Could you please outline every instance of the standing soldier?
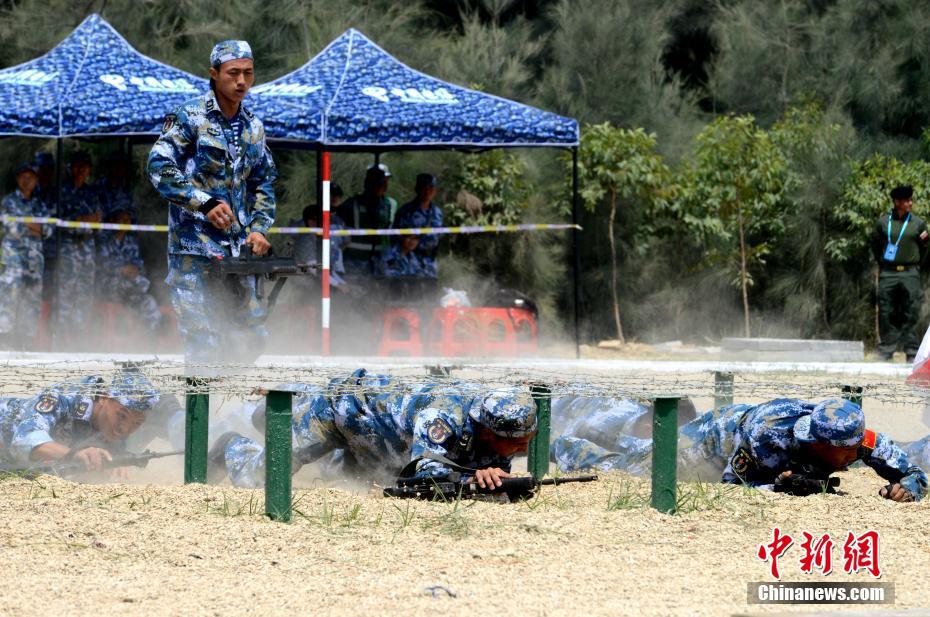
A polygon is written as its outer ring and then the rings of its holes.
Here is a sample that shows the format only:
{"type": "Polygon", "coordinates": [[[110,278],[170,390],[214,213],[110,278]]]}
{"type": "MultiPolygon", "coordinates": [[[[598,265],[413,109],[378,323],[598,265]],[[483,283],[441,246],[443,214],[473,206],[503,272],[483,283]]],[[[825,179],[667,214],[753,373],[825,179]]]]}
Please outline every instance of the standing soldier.
{"type": "MultiPolygon", "coordinates": [[[[96,252],[95,234],[91,229],[61,229],[57,269],[57,314],[55,337],[61,347],[73,347],[79,335],[87,331],[88,316],[93,305],[93,292],[95,288],[95,274],[96,252]]],[[[70,167],[71,175],[63,184],[61,192],[61,209],[60,218],[77,222],[98,223],[102,221],[102,213],[97,191],[89,182],[91,170],[91,159],[86,153],[78,152],[71,157],[70,167]]]]}
{"type": "Polygon", "coordinates": [[[119,151],[108,155],[103,176],[97,183],[103,214],[105,218],[119,211],[126,211],[134,219],[136,214],[133,202],[133,194],[128,182],[129,176],[129,168],[126,156],[119,151]]]}
{"type": "MultiPolygon", "coordinates": [[[[43,239],[51,235],[53,227],[36,223],[4,221],[5,234],[0,249],[3,270],[0,279],[4,292],[0,297],[0,334],[4,347],[30,347],[34,345],[40,314],[44,266],[43,239]]],[[[37,175],[34,169],[27,164],[22,164],[15,169],[16,190],[5,197],[0,204],[0,214],[12,217],[47,217],[48,213],[43,202],[37,195],[37,175]]]]}
{"type": "MultiPolygon", "coordinates": [[[[394,218],[393,226],[395,229],[408,228],[443,227],[443,212],[432,202],[437,192],[438,180],[434,175],[427,173],[417,174],[415,188],[415,198],[401,207],[394,218]]],[[[439,237],[435,234],[420,235],[420,241],[415,254],[424,265],[435,273],[436,269],[436,255],[438,247],[439,237]]]]}
{"type": "MultiPolygon", "coordinates": [[[[389,179],[391,175],[387,166],[381,163],[380,165],[368,167],[364,181],[363,192],[343,202],[336,212],[349,228],[360,229],[386,229],[390,227],[397,208],[397,201],[386,195],[389,179]]],[[[374,236],[355,236],[345,249],[344,256],[348,273],[358,275],[370,275],[380,257],[375,251],[386,250],[390,243],[389,238],[374,236]]]]}
{"type": "Polygon", "coordinates": [[[240,360],[252,360],[260,354],[268,333],[264,326],[264,310],[257,301],[254,279],[243,276],[228,282],[209,275],[211,261],[239,255],[243,244],[250,244],[254,254],[265,255],[271,246],[265,236],[274,222],[275,202],[273,183],[278,175],[266,144],[263,124],[241,103],[254,82],[253,55],[246,41],[222,41],[211,52],[211,91],[188,101],[166,117],[161,135],[150,154],[147,167],[153,185],[169,203],[169,270],[166,282],[170,287],[187,361],[211,362],[237,354],[240,360]]]}
{"type": "Polygon", "coordinates": [[[907,355],[907,361],[912,362],[920,344],[916,330],[922,298],[922,291],[919,268],[923,260],[930,235],[927,225],[922,219],[911,212],[913,191],[912,186],[897,186],[890,193],[894,206],[891,212],[880,217],[877,222],[872,235],[872,250],[879,267],[878,298],[880,343],[877,349],[884,360],[890,360],[900,344],[907,355]]]}

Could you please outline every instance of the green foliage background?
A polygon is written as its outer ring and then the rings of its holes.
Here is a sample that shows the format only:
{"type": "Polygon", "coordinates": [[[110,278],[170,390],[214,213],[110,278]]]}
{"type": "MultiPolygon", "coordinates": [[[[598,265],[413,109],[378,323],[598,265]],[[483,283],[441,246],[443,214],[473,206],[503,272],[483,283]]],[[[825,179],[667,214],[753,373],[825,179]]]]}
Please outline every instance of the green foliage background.
{"type": "MultiPolygon", "coordinates": [[[[676,338],[700,342],[743,331],[740,289],[734,285],[732,191],[734,178],[749,178],[754,189],[738,197],[752,211],[749,302],[753,334],[852,338],[874,342],[873,275],[867,240],[874,219],[890,206],[886,193],[897,182],[910,182],[917,188],[915,213],[928,216],[930,156],[930,4],[908,0],[567,0],[342,0],[0,0],[0,68],[46,53],[92,11],[100,13],[143,53],[203,76],[211,44],[222,38],[246,38],[255,49],[259,83],[300,66],[348,27],[356,27],[408,64],[444,79],[576,117],[586,127],[608,123],[638,140],[648,137],[650,169],[662,171],[622,177],[616,219],[609,229],[610,195],[602,176],[582,173],[582,335],[586,341],[616,337],[611,287],[610,236],[616,241],[618,295],[626,338],[649,341],[676,338]],[[762,150],[748,156],[738,143],[719,138],[714,149],[707,144],[722,124],[741,123],[762,150]]],[[[430,170],[442,179],[440,198],[449,222],[560,222],[568,220],[570,189],[564,153],[527,150],[468,155],[452,153],[391,153],[382,158],[394,171],[390,193],[402,203],[410,198],[415,173],[430,170]]],[[[442,275],[446,285],[485,288],[504,286],[520,289],[541,304],[546,332],[569,335],[572,310],[570,243],[568,234],[537,234],[461,237],[444,240],[442,275]]],[[[315,199],[315,162],[312,153],[278,152],[280,221],[289,221],[315,199]]],[[[51,142],[0,140],[0,168],[4,188],[10,188],[9,168],[39,148],[55,150],[51,142]]],[[[334,175],[349,196],[357,191],[370,155],[335,156],[334,175]]],[[[135,191],[146,222],[163,220],[166,211],[139,173],[135,191]]],[[[631,142],[605,139],[588,139],[599,151],[582,153],[582,160],[603,161],[630,151],[631,142]]],[[[144,248],[157,280],[164,267],[163,238],[146,235],[144,248]]],[[[66,151],[81,146],[100,158],[117,145],[65,143],[66,151]]],[[[146,149],[140,146],[133,152],[139,172],[146,149]]]]}

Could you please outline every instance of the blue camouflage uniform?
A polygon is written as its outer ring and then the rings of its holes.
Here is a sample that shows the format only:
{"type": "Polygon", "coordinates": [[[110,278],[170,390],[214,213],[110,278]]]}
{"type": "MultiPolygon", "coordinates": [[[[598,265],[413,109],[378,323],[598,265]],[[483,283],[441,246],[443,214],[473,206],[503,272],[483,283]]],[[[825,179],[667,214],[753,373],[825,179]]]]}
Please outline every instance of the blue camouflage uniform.
{"type": "MultiPolygon", "coordinates": [[[[368,477],[382,481],[392,479],[409,464],[415,477],[440,477],[453,471],[442,462],[428,458],[429,454],[440,455],[468,469],[497,467],[510,472],[512,457],[501,457],[484,448],[476,438],[478,426],[485,426],[501,437],[520,437],[536,431],[535,406],[527,390],[512,388],[488,391],[473,383],[427,384],[406,385],[390,376],[368,374],[363,368],[345,378],[332,380],[325,390],[312,387],[295,396],[293,406],[294,457],[295,469],[340,449],[351,468],[368,477]]],[[[256,442],[236,436],[225,447],[226,469],[234,486],[260,487],[264,481],[264,450],[256,442]]]]}
{"type": "MultiPolygon", "coordinates": [[[[220,353],[232,350],[248,351],[257,356],[267,335],[264,325],[264,310],[257,300],[254,278],[238,277],[230,281],[217,280],[209,274],[211,260],[238,256],[241,246],[252,231],[267,234],[275,219],[275,198],[273,184],[277,175],[261,121],[243,104],[234,119],[227,119],[219,108],[214,92],[210,92],[186,102],[166,117],[161,134],[149,155],[148,172],[152,183],[169,204],[168,271],[166,282],[170,287],[188,360],[215,361],[220,353]],[[205,216],[220,200],[225,201],[233,212],[235,220],[228,231],[215,228],[205,216]]],[[[211,66],[238,58],[252,58],[248,44],[240,41],[224,41],[216,46],[211,56],[211,66]]]]}
{"type": "MultiPolygon", "coordinates": [[[[737,404],[711,411],[680,428],[679,435],[679,473],[683,479],[710,481],[714,478],[726,483],[742,483],[761,488],[770,488],[777,476],[803,460],[803,444],[817,441],[841,447],[862,443],[864,432],[864,417],[859,407],[844,400],[830,400],[814,403],[793,399],[779,399],[756,405],[737,404]]],[[[581,437],[565,432],[551,444],[551,456],[562,471],[576,471],[582,469],[621,470],[638,475],[648,474],[651,464],[652,440],[614,433],[590,431],[581,437]]],[[[891,483],[898,482],[919,501],[927,491],[927,476],[886,434],[877,433],[874,447],[860,446],[857,458],[891,483]]],[[[597,426],[597,421],[590,418],[587,427],[597,426]]]]}
{"type": "Polygon", "coordinates": [[[89,376],[74,382],[53,385],[31,398],[0,398],[0,459],[17,464],[28,464],[33,449],[52,440],[74,450],[90,446],[105,446],[109,449],[119,449],[122,444],[105,444],[91,423],[97,397],[113,398],[128,409],[145,412],[158,403],[159,396],[149,381],[140,373],[132,371],[116,374],[109,384],[101,376],[89,376]]]}
{"type": "MultiPolygon", "coordinates": [[[[74,229],[62,228],[60,234],[57,268],[57,315],[55,336],[69,341],[76,334],[83,333],[88,325],[88,317],[92,309],[95,286],[96,260],[96,245],[95,232],[88,229],[74,229]]],[[[69,180],[61,189],[61,219],[73,220],[77,217],[102,212],[98,193],[92,185],[85,184],[77,189],[69,180]]]]}
{"type": "MultiPolygon", "coordinates": [[[[5,234],[0,249],[3,270],[0,276],[3,292],[0,296],[0,334],[14,334],[24,341],[34,341],[37,333],[41,307],[44,267],[43,240],[52,234],[53,228],[49,225],[42,225],[40,237],[33,235],[24,223],[9,221],[4,223],[5,234]]],[[[17,190],[0,200],[0,214],[13,217],[44,217],[49,215],[42,200],[34,195],[28,200],[17,190]]]]}
{"type": "Polygon", "coordinates": [[[95,185],[101,205],[101,210],[105,218],[115,212],[120,211],[125,211],[130,213],[135,220],[136,211],[134,204],[133,193],[131,190],[123,186],[112,187],[106,178],[102,178],[95,185]]]}
{"type": "MultiPolygon", "coordinates": [[[[443,227],[443,213],[432,201],[427,209],[423,209],[415,198],[401,207],[395,216],[393,223],[394,229],[411,228],[443,227]]],[[[436,234],[425,234],[417,236],[421,239],[415,253],[424,264],[434,272],[438,271],[435,256],[440,237],[436,234]]]]}
{"type": "Polygon", "coordinates": [[[161,322],[161,314],[155,298],[149,293],[150,281],[145,275],[144,263],[141,257],[138,240],[133,232],[127,232],[120,238],[120,232],[110,231],[102,233],[99,241],[99,262],[97,274],[98,292],[101,298],[105,300],[124,304],[136,313],[152,330],[156,330],[161,322]],[[129,265],[136,266],[139,273],[131,277],[121,272],[122,268],[129,265]]]}
{"type": "Polygon", "coordinates": [[[421,259],[415,251],[404,255],[401,250],[400,245],[392,245],[383,255],[378,264],[377,273],[382,276],[393,277],[412,277],[437,278],[435,259],[421,259]]]}

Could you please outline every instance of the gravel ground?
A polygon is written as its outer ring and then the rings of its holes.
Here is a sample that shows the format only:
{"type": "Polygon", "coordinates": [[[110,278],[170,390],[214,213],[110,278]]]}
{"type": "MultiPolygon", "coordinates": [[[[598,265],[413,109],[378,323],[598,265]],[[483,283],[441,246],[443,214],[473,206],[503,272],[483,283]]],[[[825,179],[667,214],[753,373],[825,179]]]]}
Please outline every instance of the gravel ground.
{"type": "Polygon", "coordinates": [[[930,502],[898,505],[875,496],[882,481],[869,470],[861,468],[842,474],[844,494],[796,498],[716,485],[683,485],[687,510],[675,517],[660,514],[641,504],[648,484],[620,473],[602,475],[600,482],[544,488],[539,498],[527,503],[429,503],[384,499],[370,493],[322,487],[295,491],[297,513],[291,524],[272,523],[262,515],[263,492],[220,487],[127,484],[86,485],[46,476],[33,481],[16,478],[0,481],[0,612],[11,615],[83,614],[108,615],[356,615],[478,615],[718,615],[824,611],[822,607],[746,606],[746,582],[771,580],[768,565],[756,557],[759,544],[770,541],[773,526],[799,538],[803,531],[840,538],[834,552],[835,572],[828,577],[801,574],[797,561],[801,552],[797,543],[780,562],[784,581],[874,581],[868,574],[849,575],[842,571],[842,541],[849,529],[858,533],[874,529],[881,533],[881,581],[896,584],[896,609],[930,607],[925,587],[930,564],[930,502]]]}

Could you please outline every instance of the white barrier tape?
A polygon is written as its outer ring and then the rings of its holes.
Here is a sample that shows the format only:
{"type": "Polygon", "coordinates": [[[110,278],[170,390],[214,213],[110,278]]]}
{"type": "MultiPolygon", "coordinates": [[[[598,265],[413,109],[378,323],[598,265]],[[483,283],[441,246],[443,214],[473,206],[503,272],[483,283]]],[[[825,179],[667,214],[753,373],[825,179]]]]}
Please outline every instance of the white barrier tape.
{"type": "MultiPolygon", "coordinates": [[[[516,224],[514,225],[493,225],[388,229],[330,229],[330,236],[395,236],[406,235],[496,233],[526,231],[577,229],[581,230],[581,226],[569,224],[516,224]]],[[[155,232],[168,232],[168,225],[150,225],[82,222],[65,220],[52,217],[23,217],[2,215],[0,219],[5,222],[33,223],[54,225],[63,228],[101,230],[117,230],[155,232]]],[[[322,227],[275,227],[270,229],[268,233],[285,234],[322,234],[322,227]]]]}

